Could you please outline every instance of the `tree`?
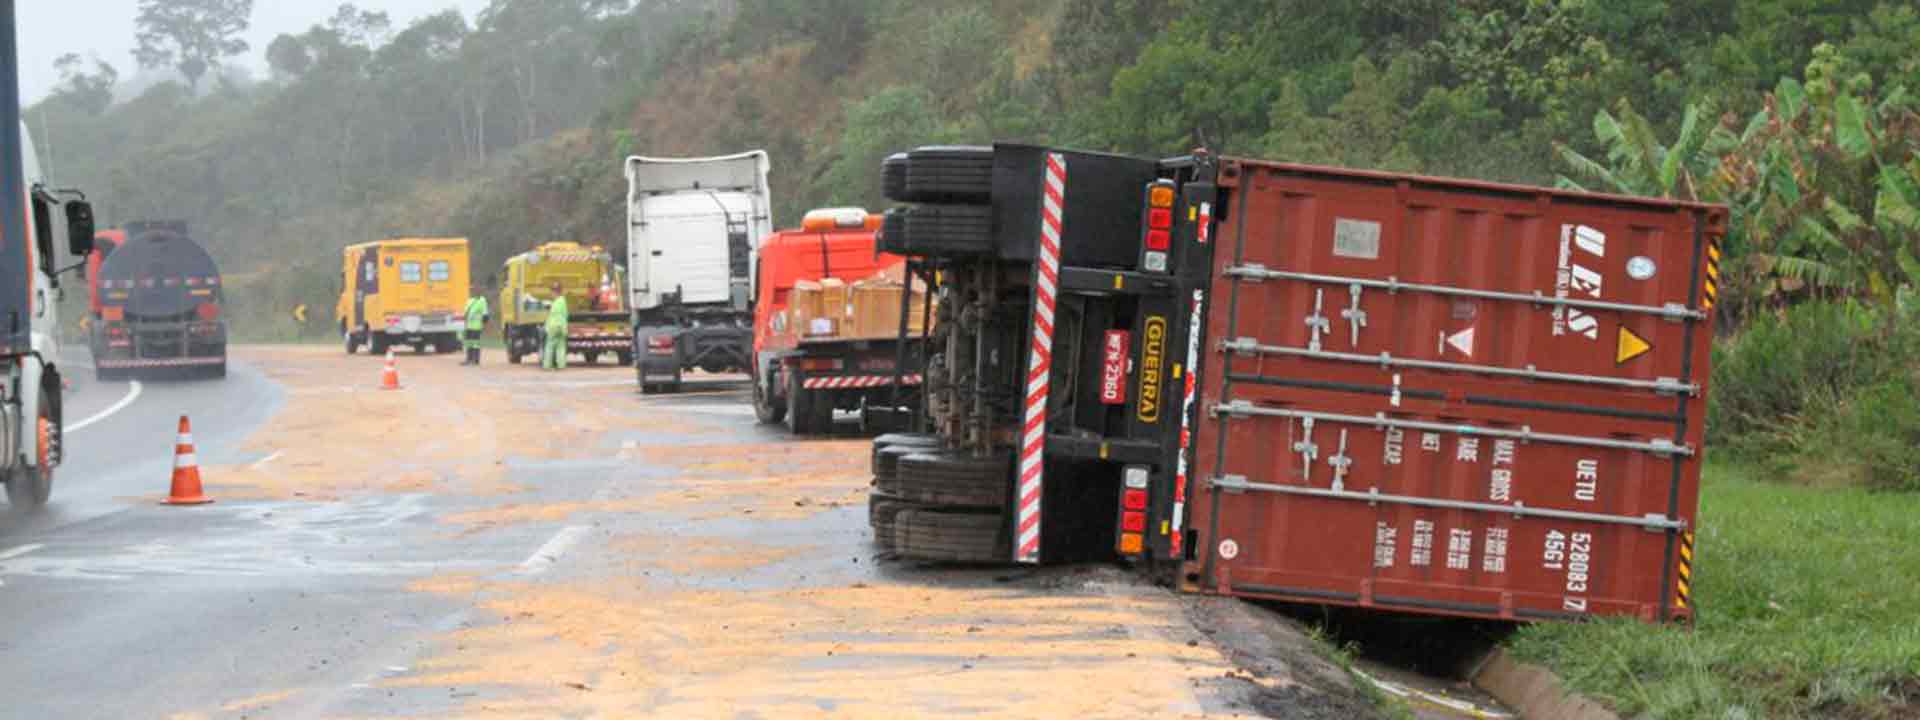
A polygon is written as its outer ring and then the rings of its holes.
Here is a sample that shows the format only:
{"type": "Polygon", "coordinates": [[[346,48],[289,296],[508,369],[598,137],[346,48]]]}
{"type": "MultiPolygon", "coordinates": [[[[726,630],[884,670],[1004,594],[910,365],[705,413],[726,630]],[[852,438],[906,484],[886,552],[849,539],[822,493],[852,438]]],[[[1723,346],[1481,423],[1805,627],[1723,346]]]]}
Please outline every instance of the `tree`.
{"type": "Polygon", "coordinates": [[[186,78],[191,89],[198,90],[200,79],[224,59],[249,50],[248,42],[238,36],[248,28],[254,0],[140,0],[134,56],[142,68],[175,68],[186,78]]]}
{"type": "MultiPolygon", "coordinates": [[[[1604,162],[1586,157],[1568,145],[1556,143],[1555,148],[1561,159],[1578,176],[1600,184],[1600,191],[1629,195],[1638,195],[1696,201],[1703,199],[1698,177],[1710,174],[1717,160],[1708,144],[1709,134],[1700,124],[1701,110],[1696,106],[1687,106],[1676,141],[1669,145],[1661,144],[1650,122],[1624,98],[1617,103],[1617,115],[1606,110],[1597,111],[1593,121],[1594,134],[1608,152],[1604,162]]],[[[1556,183],[1559,187],[1584,191],[1589,190],[1573,178],[1562,175],[1556,183]]]]}
{"type": "Polygon", "coordinates": [[[61,79],[53,92],[54,96],[67,102],[89,116],[98,116],[111,106],[119,76],[118,71],[111,65],[96,57],[92,59],[94,71],[90,73],[85,70],[85,62],[77,53],[68,53],[56,59],[54,66],[61,79]]]}
{"type": "Polygon", "coordinates": [[[1763,263],[1754,269],[1762,278],[1761,293],[1794,292],[1807,285],[1836,289],[1891,306],[1902,288],[1920,283],[1920,160],[1920,101],[1902,85],[1877,94],[1872,75],[1848,60],[1831,45],[1817,45],[1802,82],[1784,77],[1736,140],[1718,168],[1716,178],[1733,210],[1742,243],[1763,263]]]}

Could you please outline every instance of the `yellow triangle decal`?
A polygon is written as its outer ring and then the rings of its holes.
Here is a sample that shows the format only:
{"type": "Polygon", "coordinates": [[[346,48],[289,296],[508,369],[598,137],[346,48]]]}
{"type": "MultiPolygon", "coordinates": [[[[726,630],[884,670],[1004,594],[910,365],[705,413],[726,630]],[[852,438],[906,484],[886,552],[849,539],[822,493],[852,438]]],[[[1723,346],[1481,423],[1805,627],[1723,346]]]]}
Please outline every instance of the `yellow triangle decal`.
{"type": "Polygon", "coordinates": [[[1617,358],[1617,364],[1624,364],[1650,351],[1652,347],[1650,343],[1625,327],[1621,327],[1619,331],[1617,358]]]}

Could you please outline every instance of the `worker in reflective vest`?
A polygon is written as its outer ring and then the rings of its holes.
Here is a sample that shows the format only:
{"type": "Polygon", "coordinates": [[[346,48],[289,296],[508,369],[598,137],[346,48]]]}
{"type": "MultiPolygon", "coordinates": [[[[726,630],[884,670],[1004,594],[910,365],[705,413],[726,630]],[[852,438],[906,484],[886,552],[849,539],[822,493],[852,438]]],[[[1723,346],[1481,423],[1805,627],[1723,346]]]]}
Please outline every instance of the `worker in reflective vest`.
{"type": "Polygon", "coordinates": [[[480,364],[480,351],[479,342],[485,325],[490,318],[490,308],[483,289],[476,288],[465,309],[465,329],[463,335],[463,342],[466,358],[462,365],[476,366],[480,364]]]}
{"type": "Polygon", "coordinates": [[[558,370],[566,368],[569,312],[563,288],[559,281],[550,286],[554,297],[548,305],[548,313],[544,328],[545,338],[542,354],[542,365],[543,369],[558,370]]]}

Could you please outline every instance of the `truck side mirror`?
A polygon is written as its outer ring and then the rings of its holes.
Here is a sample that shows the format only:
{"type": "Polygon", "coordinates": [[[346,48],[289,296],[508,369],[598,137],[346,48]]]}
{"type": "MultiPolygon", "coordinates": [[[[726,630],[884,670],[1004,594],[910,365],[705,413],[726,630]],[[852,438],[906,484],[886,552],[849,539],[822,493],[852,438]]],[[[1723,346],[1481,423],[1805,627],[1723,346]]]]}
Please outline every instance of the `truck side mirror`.
{"type": "Polygon", "coordinates": [[[65,203],[65,207],[70,253],[74,255],[87,255],[94,249],[95,231],[93,210],[89,202],[81,199],[65,203]]]}

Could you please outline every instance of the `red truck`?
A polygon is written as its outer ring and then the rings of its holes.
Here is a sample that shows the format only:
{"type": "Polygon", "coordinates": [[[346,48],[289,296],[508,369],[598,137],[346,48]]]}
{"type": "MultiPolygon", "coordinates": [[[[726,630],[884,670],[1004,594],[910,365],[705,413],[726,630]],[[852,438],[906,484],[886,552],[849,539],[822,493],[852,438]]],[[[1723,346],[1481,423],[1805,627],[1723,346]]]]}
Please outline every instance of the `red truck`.
{"type": "Polygon", "coordinates": [[[935,328],[932,346],[960,350],[929,360],[933,433],[881,438],[871,514],[878,541],[912,558],[1027,562],[1113,554],[1147,564],[1190,591],[1429,614],[1515,620],[1623,616],[1658,622],[1688,618],[1714,303],[1725,207],[1197,154],[1164,161],[1006,144],[989,148],[929,148],[888,159],[888,195],[913,205],[892,212],[882,247],[936,267],[951,314],[974,319],[935,328]]]}
{"type": "Polygon", "coordinates": [[[900,369],[922,361],[920,348],[928,307],[924,291],[908,292],[906,259],[877,252],[876,239],[880,218],[856,207],[810,211],[799,228],[775,232],[763,240],[758,250],[754,335],[753,401],[757,417],[766,424],[784,421],[795,434],[817,434],[831,431],[835,409],[860,411],[863,428],[895,427],[908,422],[923,376],[900,369]]]}
{"type": "Polygon", "coordinates": [[[116,228],[98,231],[95,235],[94,247],[87,257],[86,266],[86,277],[88,281],[89,301],[89,317],[97,319],[101,315],[102,307],[99,278],[101,270],[107,257],[125,242],[126,236],[125,230],[116,228]]]}

